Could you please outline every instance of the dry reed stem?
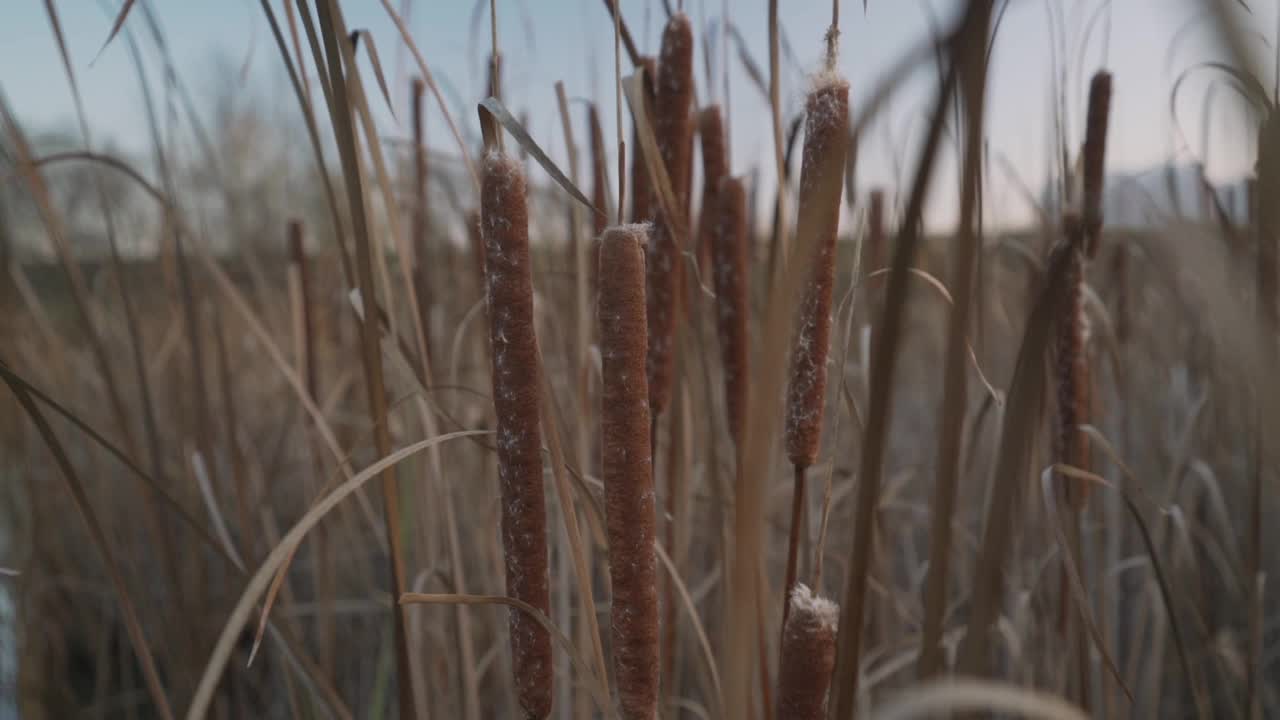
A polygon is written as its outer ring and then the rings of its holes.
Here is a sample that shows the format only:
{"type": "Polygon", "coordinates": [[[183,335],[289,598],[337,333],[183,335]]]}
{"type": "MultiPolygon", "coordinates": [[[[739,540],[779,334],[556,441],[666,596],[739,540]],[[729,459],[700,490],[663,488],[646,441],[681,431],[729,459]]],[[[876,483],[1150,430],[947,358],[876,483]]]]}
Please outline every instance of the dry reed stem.
{"type": "Polygon", "coordinates": [[[600,278],[599,309],[602,364],[602,409],[603,469],[610,572],[613,595],[611,615],[615,675],[623,718],[651,720],[657,711],[659,671],[658,608],[654,546],[656,523],[646,368],[646,313],[644,289],[646,225],[631,225],[607,229],[600,244],[600,278]]]}
{"type": "MultiPolygon", "coordinates": [[[[595,104],[590,104],[588,113],[591,147],[592,179],[592,204],[598,209],[605,211],[608,205],[608,186],[609,182],[607,169],[608,165],[602,127],[595,104]]],[[[593,221],[593,237],[600,237],[606,230],[608,221],[607,212],[591,213],[593,221]]]]}
{"type": "MultiPolygon", "coordinates": [[[[691,129],[690,114],[693,86],[693,35],[690,21],[686,15],[677,12],[668,23],[664,31],[655,93],[654,126],[659,148],[672,188],[677,212],[687,204],[687,175],[685,169],[689,147],[688,139],[691,129]]],[[[666,408],[671,395],[676,307],[676,289],[679,285],[682,267],[677,239],[686,228],[671,228],[671,221],[659,206],[656,210],[647,263],[647,312],[649,331],[647,366],[651,411],[656,418],[666,408]]]]}
{"type": "MultiPolygon", "coordinates": [[[[497,451],[502,500],[502,534],[508,595],[550,614],[546,517],[539,420],[538,351],[534,326],[531,270],[528,241],[528,210],[524,175],[517,160],[492,150],[483,159],[481,208],[492,354],[492,385],[497,424],[497,451]]],[[[528,718],[544,718],[551,712],[553,673],[550,637],[546,630],[522,612],[512,611],[509,624],[514,676],[520,703],[528,718]]]]}
{"type": "Polygon", "coordinates": [[[721,216],[718,210],[718,193],[722,179],[728,174],[724,127],[720,106],[712,105],[703,109],[697,117],[703,167],[703,187],[696,247],[700,267],[711,267],[714,239],[721,216]]]}
{"type": "Polygon", "coordinates": [[[776,720],[819,720],[824,718],[829,687],[835,664],[836,634],[839,613],[838,606],[814,593],[801,582],[790,592],[789,603],[792,609],[783,629],[778,680],[776,720]]]}
{"type": "MultiPolygon", "coordinates": [[[[638,128],[634,128],[631,146],[633,154],[631,172],[632,221],[638,223],[652,221],[653,194],[648,173],[644,162],[640,154],[642,152],[638,128]]],[[[657,66],[656,60],[650,56],[643,56],[640,65],[644,72],[645,104],[651,115],[656,101],[654,86],[656,82],[657,66]]],[[[652,125],[652,116],[649,121],[652,125]]]]}
{"type": "Polygon", "coordinates": [[[794,466],[809,467],[816,461],[821,438],[830,336],[832,290],[834,279],[834,251],[840,208],[838,194],[825,199],[831,201],[828,207],[812,207],[810,190],[827,180],[821,177],[822,169],[833,167],[823,159],[833,155],[842,157],[848,148],[848,83],[834,74],[828,74],[819,78],[807,101],[806,133],[801,173],[799,214],[816,213],[820,220],[812,266],[799,311],[793,345],[785,429],[788,457],[794,466]]]}
{"type": "MultiPolygon", "coordinates": [[[[421,78],[414,78],[411,85],[411,96],[414,172],[414,191],[412,205],[411,246],[413,258],[415,292],[418,302],[418,312],[426,343],[423,352],[429,354],[431,335],[429,322],[432,303],[430,277],[430,265],[427,260],[428,248],[428,225],[427,184],[428,170],[425,140],[425,128],[424,101],[425,84],[421,78]]],[[[435,367],[428,357],[423,357],[419,364],[424,367],[435,367]]]]}
{"type": "Polygon", "coordinates": [[[746,234],[746,197],[742,179],[726,177],[721,180],[718,195],[718,216],[712,240],[714,289],[716,293],[716,318],[724,375],[726,406],[730,433],[736,443],[742,442],[748,405],[749,375],[749,297],[748,238],[746,234]]]}

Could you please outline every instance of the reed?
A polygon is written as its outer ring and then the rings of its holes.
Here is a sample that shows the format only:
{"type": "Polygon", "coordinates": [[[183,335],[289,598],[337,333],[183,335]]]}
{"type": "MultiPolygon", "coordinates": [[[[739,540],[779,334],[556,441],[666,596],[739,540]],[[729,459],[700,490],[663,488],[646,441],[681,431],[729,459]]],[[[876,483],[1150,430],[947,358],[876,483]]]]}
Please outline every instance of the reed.
{"type": "Polygon", "coordinates": [[[611,616],[614,671],[623,718],[649,720],[656,716],[659,679],[659,632],[655,550],[656,524],[647,380],[645,366],[647,323],[644,296],[644,246],[648,229],[644,224],[608,228],[600,243],[600,283],[598,305],[602,367],[601,434],[603,446],[603,472],[610,575],[613,596],[611,616]]]}
{"type": "MultiPolygon", "coordinates": [[[[483,159],[481,203],[481,233],[483,237],[492,364],[492,383],[496,419],[498,472],[501,489],[501,530],[508,595],[550,615],[547,534],[539,419],[538,346],[534,328],[532,284],[528,232],[528,212],[525,179],[519,162],[500,151],[489,150],[483,159]]],[[[551,711],[553,684],[551,641],[548,631],[525,612],[512,609],[509,619],[513,672],[519,702],[527,718],[546,718],[551,711]]]]}
{"type": "Polygon", "coordinates": [[[420,78],[414,78],[411,84],[411,99],[413,142],[413,198],[411,204],[412,220],[410,245],[413,257],[413,279],[418,306],[417,310],[425,337],[426,345],[423,350],[428,356],[420,359],[419,365],[423,367],[436,367],[429,356],[429,350],[432,338],[430,318],[433,303],[431,281],[431,264],[427,261],[429,251],[428,232],[428,202],[427,189],[428,169],[425,139],[425,123],[424,104],[425,82],[420,78]]]}

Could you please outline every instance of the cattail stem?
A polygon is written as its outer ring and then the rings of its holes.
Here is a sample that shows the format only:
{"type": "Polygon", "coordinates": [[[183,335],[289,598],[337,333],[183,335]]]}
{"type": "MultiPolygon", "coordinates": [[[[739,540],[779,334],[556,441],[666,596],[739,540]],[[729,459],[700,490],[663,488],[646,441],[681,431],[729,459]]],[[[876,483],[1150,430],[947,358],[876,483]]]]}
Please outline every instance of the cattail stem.
{"type": "Polygon", "coordinates": [[[656,525],[650,418],[645,362],[647,325],[645,298],[645,226],[632,225],[609,228],[600,243],[600,271],[599,308],[603,387],[601,411],[606,518],[613,599],[611,614],[614,668],[623,718],[653,720],[657,711],[659,671],[658,613],[655,544],[656,525]]]}
{"type": "Polygon", "coordinates": [[[835,663],[835,646],[838,609],[835,604],[815,594],[804,584],[799,584],[787,595],[792,611],[784,624],[778,680],[777,720],[819,720],[825,717],[827,695],[835,663]]]}
{"type": "MultiPolygon", "coordinates": [[[[534,327],[532,285],[528,238],[528,212],[525,181],[519,162],[500,152],[491,150],[484,157],[481,206],[490,329],[493,392],[497,423],[497,451],[502,500],[502,533],[508,594],[550,615],[547,536],[539,419],[538,350],[534,327]]],[[[520,704],[528,718],[545,718],[551,712],[553,677],[550,633],[522,611],[511,611],[509,618],[514,677],[520,704]]]]}
{"type": "Polygon", "coordinates": [[[783,625],[784,629],[791,610],[792,590],[796,587],[797,575],[797,560],[802,529],[806,476],[806,467],[798,464],[793,466],[794,473],[792,507],[784,590],[783,625]]]}

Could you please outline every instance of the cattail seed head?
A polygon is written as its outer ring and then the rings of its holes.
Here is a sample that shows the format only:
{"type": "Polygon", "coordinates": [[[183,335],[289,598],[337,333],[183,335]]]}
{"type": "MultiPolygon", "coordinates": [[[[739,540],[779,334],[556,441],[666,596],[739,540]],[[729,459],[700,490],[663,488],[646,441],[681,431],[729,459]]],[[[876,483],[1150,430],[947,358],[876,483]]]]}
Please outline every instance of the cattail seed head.
{"type": "Polygon", "coordinates": [[[659,678],[658,605],[656,585],[655,530],[656,523],[646,368],[645,244],[648,227],[643,224],[608,228],[601,239],[598,307],[602,361],[602,405],[603,473],[610,574],[613,596],[611,614],[614,668],[623,718],[650,720],[656,716],[659,678]]]}
{"type": "Polygon", "coordinates": [[[1087,255],[1091,258],[1096,255],[1098,238],[1102,223],[1102,199],[1103,195],[1106,145],[1112,90],[1112,75],[1101,70],[1093,76],[1090,88],[1086,124],[1086,136],[1083,151],[1084,176],[1083,181],[1083,217],[1085,238],[1088,244],[1087,255]]]}
{"type": "MultiPolygon", "coordinates": [[[[497,452],[502,501],[502,533],[508,594],[549,615],[548,558],[539,419],[538,350],[534,327],[532,286],[528,239],[528,212],[525,181],[519,162],[495,150],[484,157],[481,208],[492,361],[492,384],[497,423],[497,452]]],[[[551,639],[546,629],[522,611],[512,609],[509,620],[514,676],[520,704],[529,718],[545,718],[551,711],[553,678],[551,639]]]]}
{"type": "MultiPolygon", "coordinates": [[[[1077,242],[1068,242],[1061,250],[1065,255],[1067,280],[1066,295],[1061,302],[1055,337],[1055,367],[1057,378],[1058,419],[1055,436],[1054,449],[1056,461],[1086,470],[1090,469],[1088,439],[1078,426],[1088,421],[1090,397],[1090,375],[1087,357],[1087,321],[1084,309],[1083,277],[1085,260],[1083,250],[1077,242]]],[[[1062,478],[1062,484],[1071,507],[1082,508],[1089,489],[1084,483],[1070,478],[1062,478]]],[[[1064,220],[1068,237],[1078,237],[1082,230],[1080,217],[1068,215],[1064,220]]]]}
{"type": "MultiPolygon", "coordinates": [[[[676,13],[664,29],[655,93],[654,124],[657,142],[673,191],[676,211],[687,206],[687,158],[691,128],[690,113],[693,85],[693,37],[691,24],[686,14],[676,13]]],[[[673,222],[660,207],[655,207],[655,217],[647,265],[647,312],[649,327],[647,366],[652,413],[660,414],[670,399],[676,308],[676,293],[683,267],[676,238],[688,229],[673,226],[673,222]]]]}
{"type": "Polygon", "coordinates": [[[748,404],[749,371],[748,298],[749,277],[745,187],[741,178],[725,177],[719,183],[718,217],[713,238],[713,278],[716,297],[716,320],[725,377],[725,393],[730,433],[736,442],[742,442],[748,404]]]}
{"type": "Polygon", "coordinates": [[[697,240],[698,258],[701,267],[705,267],[712,255],[713,238],[720,215],[717,209],[717,195],[721,181],[728,171],[726,157],[723,123],[719,105],[710,105],[698,114],[698,133],[700,140],[703,168],[703,188],[697,240]]]}
{"type": "Polygon", "coordinates": [[[832,72],[821,75],[808,98],[806,110],[806,131],[801,172],[799,217],[815,216],[819,237],[797,239],[798,243],[813,242],[811,273],[804,289],[794,336],[785,428],[788,456],[794,466],[807,468],[815,462],[819,449],[824,409],[831,321],[830,317],[834,276],[834,254],[840,207],[840,193],[827,194],[819,200],[816,188],[843,181],[840,177],[826,177],[830,173],[842,174],[848,143],[848,83],[832,72]],[[827,206],[817,207],[821,200],[827,206]]]}
{"type": "Polygon", "coordinates": [[[839,611],[837,605],[815,594],[801,582],[790,593],[790,611],[783,630],[778,681],[777,720],[820,720],[825,717],[826,700],[835,663],[836,635],[839,611]]]}

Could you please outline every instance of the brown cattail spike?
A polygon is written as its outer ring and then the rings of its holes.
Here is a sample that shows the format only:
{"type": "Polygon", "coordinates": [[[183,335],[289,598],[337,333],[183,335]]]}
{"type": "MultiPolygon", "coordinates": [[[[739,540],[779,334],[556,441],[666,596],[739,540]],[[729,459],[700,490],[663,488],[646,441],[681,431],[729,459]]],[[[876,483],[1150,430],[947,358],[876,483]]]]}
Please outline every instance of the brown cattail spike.
{"type": "Polygon", "coordinates": [[[651,720],[656,716],[659,672],[658,611],[654,541],[656,521],[646,369],[645,244],[648,226],[628,225],[607,229],[600,244],[599,297],[600,340],[602,359],[602,405],[603,471],[610,572],[613,596],[611,615],[614,670],[624,719],[651,720]]]}
{"type": "MultiPolygon", "coordinates": [[[[508,594],[549,615],[548,558],[539,419],[538,350],[534,327],[532,283],[528,241],[528,213],[525,181],[518,161],[492,150],[484,157],[481,205],[491,343],[493,395],[497,421],[497,450],[502,502],[502,533],[508,594]]],[[[551,711],[553,678],[551,639],[546,629],[522,611],[511,610],[510,631],[514,676],[520,703],[528,718],[545,718],[551,711]]]]}
{"type": "Polygon", "coordinates": [[[713,279],[716,296],[716,318],[724,374],[726,405],[731,436],[738,444],[742,441],[746,418],[749,376],[748,295],[749,274],[748,267],[748,241],[746,233],[746,197],[743,182],[740,178],[726,177],[720,181],[717,221],[713,238],[713,279]]]}
{"type": "Polygon", "coordinates": [[[1091,82],[1087,112],[1085,144],[1083,150],[1084,177],[1083,182],[1083,218],[1085,239],[1087,244],[1086,253],[1090,259],[1096,256],[1102,223],[1102,204],[1104,185],[1106,142],[1109,119],[1112,89],[1112,76],[1103,70],[1095,74],[1091,82]]]}
{"type": "MultiPolygon", "coordinates": [[[[687,204],[686,170],[693,81],[693,38],[690,20],[682,13],[676,13],[668,23],[664,31],[657,79],[654,115],[656,138],[672,188],[677,212],[687,204]]],[[[647,311],[649,326],[649,340],[647,364],[651,409],[655,416],[663,411],[670,398],[676,307],[676,290],[682,268],[677,240],[687,228],[673,226],[673,221],[659,208],[655,208],[655,219],[647,265],[647,311]]]]}
{"type": "Polygon", "coordinates": [[[703,189],[697,239],[697,256],[701,267],[706,267],[711,260],[713,239],[720,216],[717,207],[717,195],[722,178],[728,173],[725,149],[723,122],[719,105],[711,105],[699,112],[698,133],[700,140],[703,168],[703,189]]]}
{"type": "Polygon", "coordinates": [[[778,681],[777,720],[819,720],[825,717],[826,700],[835,663],[836,635],[839,606],[813,593],[805,584],[797,584],[790,594],[791,611],[783,629],[778,681]]]}
{"type": "Polygon", "coordinates": [[[812,268],[799,311],[793,347],[785,429],[788,457],[796,467],[809,467],[815,462],[820,444],[827,376],[827,360],[830,336],[830,317],[834,276],[834,253],[840,206],[840,193],[827,194],[828,207],[816,207],[811,198],[816,196],[815,189],[833,180],[822,176],[827,172],[842,173],[848,142],[848,83],[833,73],[825,73],[809,96],[807,103],[806,130],[801,175],[799,217],[803,218],[812,213],[817,219],[813,226],[820,229],[820,237],[796,239],[799,247],[813,243],[812,268]],[[840,158],[839,162],[831,160],[833,155],[840,158]]]}
{"type": "MultiPolygon", "coordinates": [[[[1056,357],[1058,423],[1054,449],[1057,461],[1085,470],[1089,469],[1089,450],[1087,437],[1079,426],[1089,421],[1090,381],[1087,357],[1088,326],[1083,304],[1084,267],[1085,259],[1082,247],[1077,241],[1083,231],[1080,217],[1069,214],[1064,220],[1065,231],[1069,241],[1060,251],[1066,253],[1067,293],[1062,302],[1062,313],[1057,320],[1056,357]]],[[[1078,508],[1082,506],[1087,495],[1087,487],[1077,480],[1062,478],[1063,485],[1067,490],[1067,497],[1072,506],[1078,508]]]]}

